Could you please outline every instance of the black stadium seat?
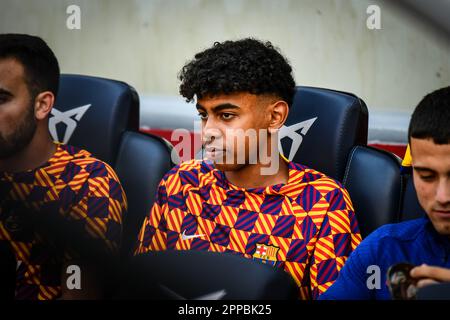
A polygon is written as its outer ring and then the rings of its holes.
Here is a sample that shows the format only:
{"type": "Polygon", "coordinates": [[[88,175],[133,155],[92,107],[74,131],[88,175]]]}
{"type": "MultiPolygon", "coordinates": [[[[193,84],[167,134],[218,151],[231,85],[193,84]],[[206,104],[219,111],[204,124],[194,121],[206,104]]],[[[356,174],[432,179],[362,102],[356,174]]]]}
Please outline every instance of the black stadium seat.
{"type": "Polygon", "coordinates": [[[343,179],[348,156],[354,145],[367,145],[368,123],[368,111],[364,102],[353,94],[326,89],[298,86],[296,91],[291,109],[285,125],[280,131],[280,137],[284,155],[290,160],[313,168],[339,181],[343,179]]]}
{"type": "Polygon", "coordinates": [[[299,291],[297,285],[290,275],[283,271],[253,260],[244,258],[230,253],[223,253],[199,251],[169,251],[151,252],[137,256],[131,261],[131,265],[125,269],[126,273],[122,277],[127,281],[122,281],[117,299],[156,299],[179,300],[217,300],[222,299],[231,300],[244,299],[248,300],[271,299],[297,299],[299,291]]]}
{"type": "Polygon", "coordinates": [[[170,161],[170,150],[173,148],[166,141],[157,137],[130,131],[124,133],[116,162],[115,169],[120,179],[126,193],[128,202],[128,213],[124,220],[124,226],[123,231],[124,237],[122,246],[124,254],[131,254],[137,240],[137,236],[142,225],[145,217],[151,209],[155,198],[157,187],[165,172],[169,171],[172,165],[170,161]]]}
{"type": "Polygon", "coordinates": [[[380,226],[390,223],[398,222],[402,187],[402,180],[400,174],[400,162],[398,158],[391,153],[369,147],[357,146],[352,149],[350,154],[343,182],[349,193],[353,202],[355,211],[358,218],[361,235],[365,237],[380,226]]]}
{"type": "Polygon", "coordinates": [[[300,86],[296,88],[294,101],[284,128],[280,132],[281,143],[283,152],[289,159],[315,169],[343,183],[348,190],[353,203],[357,219],[361,227],[362,236],[364,237],[383,224],[398,222],[399,205],[401,192],[400,165],[398,160],[392,155],[383,151],[367,147],[368,121],[368,111],[364,102],[354,94],[326,89],[300,86]]]}
{"type": "Polygon", "coordinates": [[[137,234],[145,216],[149,211],[152,205],[157,186],[162,177],[172,166],[170,154],[171,146],[161,138],[139,132],[139,98],[135,90],[125,83],[118,81],[81,75],[62,75],[60,81],[60,90],[49,121],[49,127],[54,140],[70,144],[87,150],[95,156],[111,165],[119,176],[128,199],[128,212],[124,215],[123,226],[123,254],[128,255],[137,239],[137,234]]]}

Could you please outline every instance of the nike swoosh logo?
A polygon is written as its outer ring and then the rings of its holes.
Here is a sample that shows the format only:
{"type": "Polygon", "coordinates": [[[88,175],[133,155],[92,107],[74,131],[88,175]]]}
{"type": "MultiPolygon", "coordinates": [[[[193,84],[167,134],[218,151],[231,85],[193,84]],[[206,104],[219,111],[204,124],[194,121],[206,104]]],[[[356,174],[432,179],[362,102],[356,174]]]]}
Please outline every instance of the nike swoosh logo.
{"type": "MultiPolygon", "coordinates": [[[[199,297],[191,299],[192,300],[221,300],[227,293],[225,289],[223,289],[218,291],[203,295],[199,297]]],[[[170,297],[177,300],[188,300],[188,299],[175,292],[162,284],[158,284],[163,291],[170,297]]]]}
{"type": "Polygon", "coordinates": [[[183,240],[187,240],[200,237],[206,236],[206,234],[194,235],[186,235],[186,229],[185,229],[182,234],[181,239],[183,240]]]}
{"type": "Polygon", "coordinates": [[[220,300],[227,294],[226,290],[222,290],[218,291],[201,296],[193,299],[194,300],[220,300]]]}

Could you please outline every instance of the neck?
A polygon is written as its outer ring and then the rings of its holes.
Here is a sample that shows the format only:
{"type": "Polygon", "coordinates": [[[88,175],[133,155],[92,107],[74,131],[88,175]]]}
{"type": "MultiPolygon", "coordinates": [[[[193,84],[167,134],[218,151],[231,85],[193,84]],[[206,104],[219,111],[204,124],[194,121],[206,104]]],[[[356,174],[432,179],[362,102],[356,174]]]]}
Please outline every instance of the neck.
{"type": "Polygon", "coordinates": [[[23,149],[9,158],[4,159],[0,159],[0,171],[13,173],[16,172],[20,172],[34,169],[40,166],[49,160],[56,151],[56,147],[52,140],[47,128],[43,129],[38,127],[34,136],[28,145],[23,149]]]}
{"type": "Polygon", "coordinates": [[[278,158],[279,164],[278,170],[274,174],[270,175],[261,175],[261,169],[270,167],[266,165],[258,164],[247,165],[238,170],[234,171],[225,171],[225,175],[228,181],[237,186],[243,188],[256,188],[265,187],[282,183],[285,184],[287,183],[289,177],[289,173],[288,166],[285,160],[280,157],[278,158]]]}

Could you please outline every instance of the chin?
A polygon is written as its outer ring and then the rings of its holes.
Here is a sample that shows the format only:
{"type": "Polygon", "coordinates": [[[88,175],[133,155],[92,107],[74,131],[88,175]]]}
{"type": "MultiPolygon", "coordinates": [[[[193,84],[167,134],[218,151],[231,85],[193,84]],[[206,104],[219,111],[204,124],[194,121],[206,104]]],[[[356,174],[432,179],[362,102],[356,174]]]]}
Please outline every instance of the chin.
{"type": "Polygon", "coordinates": [[[221,171],[237,171],[241,169],[244,165],[234,164],[230,164],[220,163],[214,162],[214,164],[215,168],[221,171]]]}
{"type": "Polygon", "coordinates": [[[440,219],[432,218],[431,220],[433,224],[434,227],[439,234],[443,235],[450,236],[450,221],[446,220],[447,221],[442,221],[442,219],[440,219]]]}

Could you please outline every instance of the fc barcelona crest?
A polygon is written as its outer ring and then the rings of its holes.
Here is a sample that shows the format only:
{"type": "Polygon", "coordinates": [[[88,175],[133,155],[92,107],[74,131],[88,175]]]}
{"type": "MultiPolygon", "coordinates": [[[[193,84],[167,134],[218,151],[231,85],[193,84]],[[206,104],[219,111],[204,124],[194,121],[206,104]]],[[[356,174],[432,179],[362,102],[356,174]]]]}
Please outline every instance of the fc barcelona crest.
{"type": "Polygon", "coordinates": [[[267,263],[273,265],[275,265],[277,261],[277,254],[279,250],[279,248],[275,246],[257,243],[256,245],[256,249],[253,255],[253,258],[262,260],[263,263],[267,263]]]}

